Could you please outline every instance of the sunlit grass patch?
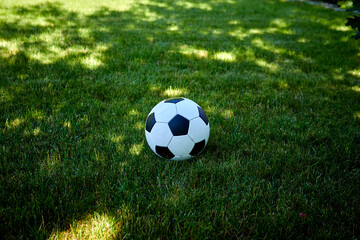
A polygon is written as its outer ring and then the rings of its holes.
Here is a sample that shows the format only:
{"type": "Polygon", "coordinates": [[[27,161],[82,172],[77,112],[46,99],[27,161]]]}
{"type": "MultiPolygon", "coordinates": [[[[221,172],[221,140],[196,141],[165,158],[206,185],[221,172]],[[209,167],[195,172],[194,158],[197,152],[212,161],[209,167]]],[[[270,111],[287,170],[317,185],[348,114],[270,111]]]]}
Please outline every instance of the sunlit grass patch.
{"type": "Polygon", "coordinates": [[[261,67],[266,68],[270,71],[277,71],[279,68],[277,64],[273,63],[269,63],[261,59],[257,59],[255,62],[261,67]]]}
{"type": "Polygon", "coordinates": [[[102,53],[101,51],[105,51],[106,49],[107,48],[102,48],[102,50],[100,51],[98,47],[95,48],[97,49],[92,50],[90,54],[82,61],[82,63],[85,67],[90,69],[94,69],[103,65],[102,58],[102,53]]]}
{"type": "Polygon", "coordinates": [[[0,89],[0,102],[2,102],[11,101],[13,97],[8,91],[4,89],[0,89]]]}
{"type": "Polygon", "coordinates": [[[167,29],[170,31],[178,31],[179,30],[178,26],[172,26],[167,29]]]}
{"type": "Polygon", "coordinates": [[[19,125],[23,123],[27,120],[24,118],[17,118],[13,120],[7,120],[5,124],[5,126],[9,129],[15,128],[19,126],[21,126],[19,125]]]}
{"type": "Polygon", "coordinates": [[[355,77],[360,77],[360,69],[356,69],[358,70],[349,71],[349,74],[353,75],[355,77]]]}
{"type": "Polygon", "coordinates": [[[95,213],[92,215],[88,215],[84,220],[76,221],[70,225],[69,230],[54,233],[48,238],[52,240],[63,239],[94,239],[92,240],[99,239],[115,239],[119,233],[121,227],[114,217],[108,216],[110,215],[104,214],[95,213]]]}
{"type": "Polygon", "coordinates": [[[228,62],[234,62],[236,60],[236,56],[232,53],[226,52],[217,52],[219,53],[215,53],[213,58],[217,60],[228,62]]]}
{"type": "Polygon", "coordinates": [[[71,122],[67,121],[65,121],[63,125],[65,128],[70,129],[71,129],[71,122]]]}
{"type": "Polygon", "coordinates": [[[358,120],[360,120],[360,112],[356,112],[355,114],[354,112],[354,117],[358,120]]]}
{"type": "Polygon", "coordinates": [[[186,96],[184,95],[188,94],[188,90],[184,88],[174,88],[170,86],[169,88],[165,90],[162,94],[164,97],[177,97],[186,96]]]}
{"type": "Polygon", "coordinates": [[[41,129],[39,127],[35,127],[37,128],[33,129],[33,135],[36,136],[40,134],[41,134],[41,129]]]}
{"type": "Polygon", "coordinates": [[[139,116],[140,114],[140,112],[139,111],[135,109],[131,109],[128,114],[128,115],[133,116],[139,116]]]}
{"type": "Polygon", "coordinates": [[[135,125],[135,129],[139,130],[143,130],[145,126],[145,125],[143,121],[138,121],[135,125]]]}
{"type": "Polygon", "coordinates": [[[133,155],[139,156],[141,153],[143,149],[143,143],[139,144],[133,144],[129,150],[129,152],[133,155]]]}
{"type": "Polygon", "coordinates": [[[225,118],[233,118],[234,116],[234,114],[232,110],[226,109],[228,110],[224,110],[221,115],[225,118]]]}
{"type": "Polygon", "coordinates": [[[123,141],[124,140],[124,136],[115,134],[111,134],[110,136],[110,140],[115,143],[118,143],[123,141]]]}
{"type": "Polygon", "coordinates": [[[179,49],[179,52],[187,56],[194,56],[200,58],[208,58],[209,54],[207,50],[203,49],[197,49],[191,46],[185,45],[181,45],[179,49]]]}
{"type": "Polygon", "coordinates": [[[198,2],[185,1],[181,1],[177,3],[178,6],[183,7],[186,9],[189,9],[198,8],[202,10],[211,11],[212,9],[211,5],[205,2],[201,2],[197,3],[198,2]]]}
{"type": "Polygon", "coordinates": [[[353,86],[351,89],[356,92],[360,92],[360,86],[353,86]]]}

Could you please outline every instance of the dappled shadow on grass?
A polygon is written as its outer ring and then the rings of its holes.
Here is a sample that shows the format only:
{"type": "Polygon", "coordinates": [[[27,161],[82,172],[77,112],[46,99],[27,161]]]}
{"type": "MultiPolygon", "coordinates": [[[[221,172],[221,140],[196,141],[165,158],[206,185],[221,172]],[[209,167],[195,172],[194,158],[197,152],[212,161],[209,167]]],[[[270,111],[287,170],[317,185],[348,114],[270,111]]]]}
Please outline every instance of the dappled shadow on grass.
{"type": "Polygon", "coordinates": [[[340,41],[344,33],[331,28],[331,16],[324,10],[315,19],[309,13],[306,20],[300,21],[292,3],[276,4],[270,0],[255,8],[249,1],[231,2],[191,1],[171,2],[149,1],[135,4],[130,10],[120,11],[103,7],[88,15],[67,10],[59,3],[49,3],[8,9],[12,18],[0,24],[0,36],[6,44],[1,45],[0,65],[1,107],[1,180],[4,187],[1,191],[1,234],[7,237],[49,235],[56,230],[67,231],[72,223],[83,219],[94,212],[104,212],[122,220],[120,206],[130,212],[124,218],[124,224],[114,234],[172,237],[174,232],[190,237],[211,236],[215,237],[288,236],[308,235],[310,231],[321,236],[318,228],[324,221],[331,227],[336,226],[348,237],[357,226],[352,213],[354,200],[359,151],[358,119],[353,119],[360,97],[353,87],[359,84],[357,43],[340,41]],[[143,123],[149,110],[163,98],[181,94],[194,100],[206,110],[211,123],[211,136],[206,151],[197,159],[182,163],[169,163],[156,158],[147,147],[143,135],[143,123]],[[299,209],[306,209],[313,217],[310,222],[304,223],[294,219],[299,209]],[[332,209],[345,204],[349,213],[339,213],[332,209]],[[340,220],[331,222],[325,219],[332,214],[340,220]],[[343,185],[350,185],[349,190],[342,190],[343,185]]]}

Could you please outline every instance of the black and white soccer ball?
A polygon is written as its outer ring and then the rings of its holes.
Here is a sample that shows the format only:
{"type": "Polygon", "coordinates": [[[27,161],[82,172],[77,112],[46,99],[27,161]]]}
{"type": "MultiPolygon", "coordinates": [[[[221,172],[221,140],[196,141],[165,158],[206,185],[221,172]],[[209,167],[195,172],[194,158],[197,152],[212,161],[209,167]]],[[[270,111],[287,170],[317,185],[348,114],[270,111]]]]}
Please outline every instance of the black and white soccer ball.
{"type": "Polygon", "coordinates": [[[204,149],[208,141],[210,132],[210,128],[208,119],[202,108],[197,104],[191,100],[184,98],[172,98],[164,100],[159,103],[152,109],[147,117],[145,128],[145,135],[148,144],[154,153],[163,158],[173,160],[185,160],[197,155],[204,149]]]}

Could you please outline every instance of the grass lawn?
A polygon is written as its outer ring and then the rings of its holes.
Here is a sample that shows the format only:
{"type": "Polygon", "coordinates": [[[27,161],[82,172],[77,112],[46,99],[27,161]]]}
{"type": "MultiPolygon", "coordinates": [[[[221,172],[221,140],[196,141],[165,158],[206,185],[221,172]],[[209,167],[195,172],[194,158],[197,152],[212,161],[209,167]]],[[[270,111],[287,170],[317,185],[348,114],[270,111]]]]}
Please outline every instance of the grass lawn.
{"type": "Polygon", "coordinates": [[[150,0],[43,1],[39,0],[1,0],[0,5],[0,235],[6,239],[190,239],[257,239],[270,238],[355,239],[360,237],[360,42],[350,38],[354,31],[344,25],[349,14],[302,3],[277,0],[170,1],[150,0]],[[194,100],[206,111],[212,131],[206,150],[198,157],[190,161],[174,162],[158,158],[147,145],[144,133],[144,125],[147,114],[161,99],[180,96],[194,100]],[[299,217],[300,211],[307,215],[306,219],[299,217]]]}

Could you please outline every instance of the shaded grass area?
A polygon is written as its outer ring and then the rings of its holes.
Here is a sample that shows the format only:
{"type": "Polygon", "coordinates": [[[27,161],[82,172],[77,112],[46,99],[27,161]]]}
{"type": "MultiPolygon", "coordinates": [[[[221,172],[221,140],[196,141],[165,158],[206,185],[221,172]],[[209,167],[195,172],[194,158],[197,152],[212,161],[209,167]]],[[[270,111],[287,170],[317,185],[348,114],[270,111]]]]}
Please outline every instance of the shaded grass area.
{"type": "Polygon", "coordinates": [[[8,239],[29,238],[33,239],[84,238],[199,238],[203,239],[230,238],[355,238],[359,236],[360,89],[359,44],[350,40],[351,30],[343,27],[346,14],[292,2],[270,1],[143,1],[106,2],[3,2],[0,9],[0,234],[8,239]],[[147,114],[158,101],[171,96],[183,96],[198,102],[208,115],[212,128],[207,150],[194,160],[182,162],[170,162],[157,158],[147,146],[144,136],[144,124],[147,114]],[[299,218],[299,211],[307,214],[306,221],[299,218]]]}

